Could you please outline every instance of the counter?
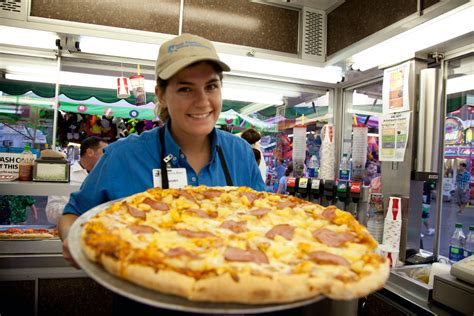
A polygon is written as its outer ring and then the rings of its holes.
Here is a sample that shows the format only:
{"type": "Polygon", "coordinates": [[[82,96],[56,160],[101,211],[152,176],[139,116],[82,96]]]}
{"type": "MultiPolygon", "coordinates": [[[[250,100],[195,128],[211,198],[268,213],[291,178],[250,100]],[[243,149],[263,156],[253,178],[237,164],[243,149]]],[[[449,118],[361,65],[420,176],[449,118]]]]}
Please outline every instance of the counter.
{"type": "Polygon", "coordinates": [[[11,182],[0,182],[0,194],[5,195],[27,195],[38,196],[61,195],[68,195],[73,192],[78,191],[80,187],[80,185],[68,183],[37,182],[28,182],[13,181],[11,182]]]}

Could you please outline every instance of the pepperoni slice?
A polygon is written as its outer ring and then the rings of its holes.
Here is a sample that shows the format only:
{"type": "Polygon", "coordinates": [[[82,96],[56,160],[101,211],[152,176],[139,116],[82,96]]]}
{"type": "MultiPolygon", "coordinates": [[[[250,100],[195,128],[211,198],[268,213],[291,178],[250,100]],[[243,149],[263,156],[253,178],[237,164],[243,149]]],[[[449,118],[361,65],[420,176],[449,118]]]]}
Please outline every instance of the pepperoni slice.
{"type": "Polygon", "coordinates": [[[181,247],[175,247],[177,248],[173,248],[167,251],[165,254],[168,257],[175,257],[184,256],[195,259],[200,258],[197,255],[181,247]]]}
{"type": "Polygon", "coordinates": [[[350,267],[350,264],[348,260],[341,256],[329,253],[330,252],[320,251],[316,251],[308,253],[309,258],[313,261],[319,264],[324,264],[341,265],[346,267],[350,267]]]}
{"type": "Polygon", "coordinates": [[[190,238],[198,238],[215,237],[215,235],[209,232],[203,231],[192,231],[185,229],[180,229],[182,230],[177,230],[177,233],[183,236],[190,238]]]}
{"type": "Polygon", "coordinates": [[[312,233],[313,237],[314,237],[323,243],[329,246],[334,247],[339,247],[345,243],[351,241],[355,239],[355,237],[352,233],[344,232],[340,233],[324,228],[316,230],[312,233]]]}
{"type": "Polygon", "coordinates": [[[181,196],[183,196],[188,199],[194,202],[196,202],[196,201],[192,195],[185,190],[183,189],[177,189],[176,192],[181,196]]]}
{"type": "Polygon", "coordinates": [[[247,221],[239,221],[237,222],[233,220],[225,220],[220,226],[220,227],[228,229],[234,232],[235,233],[239,233],[247,231],[246,222],[247,221]]]}
{"type": "Polygon", "coordinates": [[[256,193],[252,192],[241,192],[241,195],[246,197],[250,204],[254,202],[258,197],[256,193]]]}
{"type": "Polygon", "coordinates": [[[158,231],[154,228],[150,226],[144,225],[131,225],[127,227],[135,234],[150,234],[156,232],[158,231]]]}
{"type": "Polygon", "coordinates": [[[233,247],[229,247],[224,251],[224,256],[227,261],[249,262],[262,263],[269,263],[265,253],[260,250],[256,249],[252,249],[244,250],[239,248],[233,247]]]}
{"type": "Polygon", "coordinates": [[[150,205],[154,210],[167,211],[169,210],[169,206],[166,203],[162,202],[156,201],[150,198],[146,198],[143,202],[144,203],[150,205]]]}
{"type": "Polygon", "coordinates": [[[279,235],[283,237],[288,240],[292,240],[294,233],[295,227],[292,226],[287,224],[281,224],[275,226],[265,234],[266,237],[270,239],[274,239],[276,235],[279,235]]]}
{"type": "Polygon", "coordinates": [[[194,213],[200,217],[203,218],[216,218],[218,217],[218,213],[214,211],[209,212],[209,213],[205,211],[198,209],[188,209],[188,211],[194,213]]]}
{"type": "Polygon", "coordinates": [[[276,206],[277,208],[282,209],[283,209],[287,207],[294,207],[295,205],[295,203],[288,201],[280,201],[276,206]]]}
{"type": "Polygon", "coordinates": [[[128,209],[129,214],[135,218],[146,219],[146,212],[135,207],[127,203],[125,203],[128,209]]]}
{"type": "Polygon", "coordinates": [[[263,217],[263,216],[272,210],[265,208],[258,208],[260,209],[255,209],[249,212],[249,214],[255,216],[259,218],[263,217]]]}

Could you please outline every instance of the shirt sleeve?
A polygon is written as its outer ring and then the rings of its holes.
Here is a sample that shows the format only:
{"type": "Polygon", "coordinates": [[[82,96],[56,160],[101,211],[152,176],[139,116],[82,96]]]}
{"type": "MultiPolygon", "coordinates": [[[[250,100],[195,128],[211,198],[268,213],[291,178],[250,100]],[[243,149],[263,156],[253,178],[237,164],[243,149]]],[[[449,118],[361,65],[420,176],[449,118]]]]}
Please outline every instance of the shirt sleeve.
{"type": "Polygon", "coordinates": [[[49,195],[47,204],[45,210],[47,218],[49,222],[54,224],[58,224],[59,220],[63,213],[65,207],[68,201],[68,197],[66,196],[50,196],[49,195]]]}
{"type": "Polygon", "coordinates": [[[109,166],[113,163],[110,162],[111,156],[106,152],[99,160],[82,184],[80,190],[71,194],[69,201],[64,210],[63,214],[71,214],[79,216],[88,210],[94,207],[110,200],[109,197],[109,190],[113,189],[114,177],[111,173],[109,166]]]}
{"type": "Polygon", "coordinates": [[[262,175],[259,168],[258,164],[256,163],[253,151],[249,150],[248,152],[249,158],[248,157],[250,163],[249,164],[251,167],[250,173],[251,175],[251,186],[254,190],[259,191],[265,191],[266,187],[264,182],[262,178],[262,175]]]}

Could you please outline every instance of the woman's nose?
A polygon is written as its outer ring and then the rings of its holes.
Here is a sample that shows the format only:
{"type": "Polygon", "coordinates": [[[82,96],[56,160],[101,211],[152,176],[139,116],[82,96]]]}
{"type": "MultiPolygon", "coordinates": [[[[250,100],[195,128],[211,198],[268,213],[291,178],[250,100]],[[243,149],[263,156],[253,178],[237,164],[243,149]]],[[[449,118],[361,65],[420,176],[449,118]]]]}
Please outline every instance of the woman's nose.
{"type": "Polygon", "coordinates": [[[196,91],[195,100],[195,104],[198,106],[205,106],[209,105],[209,96],[206,92],[205,90],[198,90],[196,91]]]}

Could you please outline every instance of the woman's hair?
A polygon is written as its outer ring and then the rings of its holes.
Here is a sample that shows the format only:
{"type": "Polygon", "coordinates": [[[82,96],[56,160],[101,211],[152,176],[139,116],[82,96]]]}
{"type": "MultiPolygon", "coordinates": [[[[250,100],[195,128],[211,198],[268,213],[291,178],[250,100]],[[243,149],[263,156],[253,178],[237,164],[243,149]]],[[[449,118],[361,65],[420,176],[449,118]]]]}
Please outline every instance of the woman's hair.
{"type": "Polygon", "coordinates": [[[256,162],[259,163],[261,159],[261,153],[258,149],[252,148],[255,158],[256,162]]]}
{"type": "MultiPolygon", "coordinates": [[[[167,107],[163,107],[160,103],[158,98],[156,95],[155,102],[155,107],[154,111],[155,116],[159,117],[160,121],[164,123],[166,123],[169,119],[169,113],[167,107]]],[[[217,72],[221,82],[222,82],[223,77],[223,73],[222,69],[218,64],[211,61],[201,61],[190,65],[187,67],[185,69],[196,65],[200,63],[207,63],[212,66],[215,71],[217,72]]],[[[157,80],[157,86],[161,91],[164,94],[171,78],[167,80],[164,80],[158,77],[157,80]]]]}

